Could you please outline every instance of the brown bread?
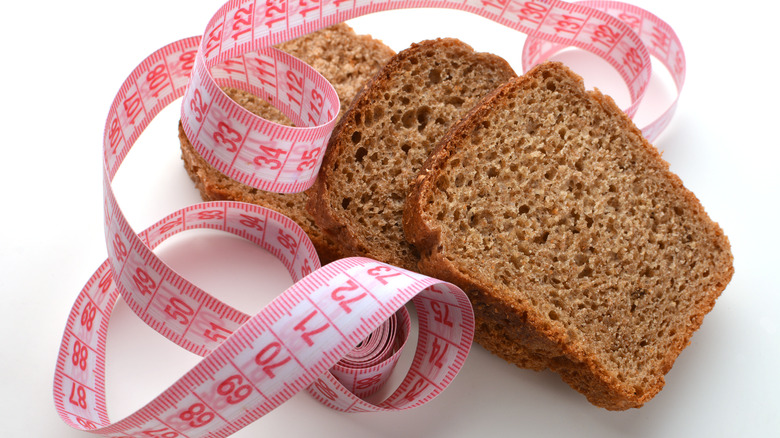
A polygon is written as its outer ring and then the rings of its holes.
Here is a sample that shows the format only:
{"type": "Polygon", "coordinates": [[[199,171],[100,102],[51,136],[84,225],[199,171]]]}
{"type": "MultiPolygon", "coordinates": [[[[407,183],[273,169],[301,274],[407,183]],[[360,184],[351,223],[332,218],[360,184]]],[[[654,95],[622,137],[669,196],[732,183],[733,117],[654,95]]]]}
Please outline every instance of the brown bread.
{"type": "Polygon", "coordinates": [[[470,294],[477,317],[477,340],[489,350],[515,364],[535,369],[550,368],[597,406],[618,410],[641,406],[661,390],[665,376],[733,275],[733,261],[727,237],[653,147],[611,99],[595,91],[586,92],[581,79],[562,65],[548,62],[498,89],[447,134],[423,167],[408,198],[404,215],[405,235],[419,248],[421,272],[456,283],[470,294]]]}
{"type": "MultiPolygon", "coordinates": [[[[341,23],[281,44],[278,48],[297,57],[312,66],[333,84],[340,99],[342,111],[348,106],[362,85],[366,82],[394,55],[394,51],[379,41],[368,36],[357,35],[348,25],[341,23]]],[[[234,200],[262,205],[287,215],[302,227],[313,241],[323,264],[346,255],[341,253],[340,247],[320,231],[305,207],[308,197],[307,192],[292,194],[282,194],[260,191],[240,183],[226,176],[207,163],[192,146],[179,123],[179,136],[185,168],[199,190],[204,200],[234,200]]],[[[290,125],[290,121],[272,105],[245,91],[226,87],[225,92],[234,100],[250,111],[269,120],[290,125]]]]}
{"type": "Polygon", "coordinates": [[[318,225],[351,252],[409,269],[416,269],[418,257],[412,246],[404,238],[402,226],[402,209],[408,188],[436,142],[445,131],[483,97],[503,83],[516,76],[507,62],[497,56],[476,52],[469,46],[455,39],[437,39],[414,44],[391,59],[387,64],[358,95],[335,129],[328,146],[309,206],[318,225]]]}

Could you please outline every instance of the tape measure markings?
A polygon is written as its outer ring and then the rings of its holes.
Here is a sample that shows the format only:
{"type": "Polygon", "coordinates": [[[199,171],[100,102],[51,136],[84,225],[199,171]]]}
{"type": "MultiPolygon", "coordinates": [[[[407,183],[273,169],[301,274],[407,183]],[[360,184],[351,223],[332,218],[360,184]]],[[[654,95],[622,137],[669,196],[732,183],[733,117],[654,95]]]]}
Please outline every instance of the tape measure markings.
{"type": "MultiPolygon", "coordinates": [[[[65,422],[78,428],[110,436],[227,436],[282,403],[304,387],[326,405],[343,410],[361,412],[411,408],[427,402],[448,385],[464,362],[473,336],[473,313],[466,295],[451,285],[368,259],[343,259],[322,268],[307,235],[290,219],[261,207],[231,202],[202,203],[175,212],[136,235],[118,207],[110,182],[135,141],[160,110],[182,96],[182,127],[198,152],[224,174],[258,188],[282,192],[305,190],[314,180],[340,104],[333,88],[319,73],[295,58],[268,46],[364,13],[410,7],[439,7],[468,11],[532,35],[526,41],[524,62],[536,62],[564,44],[581,47],[605,58],[625,80],[633,101],[627,112],[632,114],[645,90],[650,73],[649,55],[662,55],[680,92],[686,68],[680,44],[670,27],[645,11],[613,2],[587,2],[589,6],[628,16],[628,23],[581,4],[533,1],[335,1],[307,8],[251,1],[225,3],[209,22],[203,37],[190,37],[165,46],[142,61],[121,86],[111,106],[104,131],[104,197],[108,260],[99,267],[77,297],[64,332],[54,382],[55,406],[65,422]],[[175,273],[154,254],[153,248],[174,234],[203,227],[235,234],[262,246],[282,262],[296,283],[253,318],[218,300],[175,273]],[[120,294],[134,312],[151,327],[179,345],[206,358],[145,407],[112,425],[105,410],[105,334],[113,306],[120,294]],[[408,332],[403,305],[411,299],[417,310],[419,336],[411,366],[398,388],[377,406],[359,398],[327,370],[370,334],[408,332]],[[227,84],[269,97],[298,127],[269,123],[245,110],[220,89],[227,84]],[[651,39],[650,52],[640,40],[651,39]],[[357,295],[344,294],[354,290],[365,291],[357,295]]],[[[371,358],[369,369],[348,370],[347,382],[368,374],[361,390],[371,386],[397,360],[397,350],[387,358],[371,358]]],[[[654,136],[669,122],[677,100],[646,132],[654,136]]],[[[384,354],[407,341],[403,336],[376,347],[384,354]]]]}
{"type": "MultiPolygon", "coordinates": [[[[565,42],[592,50],[592,46],[570,38],[565,39],[560,36],[560,28],[558,31],[547,22],[547,18],[559,13],[582,9],[581,6],[556,3],[553,7],[536,2],[525,2],[523,7],[511,9],[512,3],[507,3],[507,11],[511,11],[517,19],[513,22],[506,22],[510,26],[560,42],[565,42]],[[529,21],[533,26],[529,27],[525,25],[525,21],[529,21]]],[[[621,53],[623,61],[609,57],[609,62],[615,66],[626,80],[634,99],[640,98],[646,86],[649,70],[649,57],[646,50],[634,33],[625,31],[619,44],[614,45],[619,48],[625,46],[625,53],[621,53]],[[639,71],[630,68],[635,65],[625,59],[639,61],[639,71]],[[643,78],[638,86],[634,86],[637,77],[643,78]],[[637,55],[642,59],[634,59],[637,55]]],[[[201,51],[205,52],[204,61],[204,69],[196,69],[194,75],[204,75],[201,80],[193,81],[198,87],[217,88],[213,78],[208,73],[208,69],[226,59],[237,56],[234,45],[226,48],[222,43],[213,45],[209,39],[201,43],[201,51]]],[[[261,49],[266,42],[265,38],[275,38],[271,29],[263,27],[263,21],[254,19],[254,36],[265,35],[244,46],[243,50],[261,49]]],[[[228,169],[212,163],[218,169],[225,172],[228,176],[246,184],[254,184],[250,175],[254,172],[249,168],[239,169],[228,169]]],[[[214,24],[221,21],[215,20],[207,31],[207,35],[217,35],[221,42],[233,37],[229,32],[224,32],[214,24]]],[[[193,142],[195,149],[205,156],[212,157],[207,151],[209,147],[198,136],[193,142]]],[[[462,9],[463,3],[441,2],[432,2],[431,6],[441,6],[462,9]]],[[[390,2],[376,2],[371,6],[383,10],[397,7],[390,2]]],[[[601,13],[603,20],[610,20],[611,25],[628,29],[626,25],[613,18],[601,13]]],[[[491,16],[484,7],[475,11],[478,15],[491,16]]],[[[289,27],[287,36],[297,36],[296,27],[289,27]]],[[[271,187],[262,187],[275,191],[282,191],[288,189],[271,185],[271,187]]],[[[187,108],[185,104],[182,120],[187,125],[187,108]]],[[[288,7],[284,12],[289,19],[291,12],[288,7]]],[[[408,5],[412,7],[426,4],[421,2],[408,5]]],[[[280,74],[277,67],[276,76],[278,86],[280,74]]],[[[253,8],[256,19],[257,10],[253,8]]],[[[227,104],[238,106],[235,102],[227,104]]],[[[278,96],[280,87],[276,87],[278,96]]],[[[320,4],[321,11],[325,5],[320,4]]],[[[295,26],[300,26],[297,20],[295,26]]],[[[277,176],[283,173],[283,168],[277,176]]]]}

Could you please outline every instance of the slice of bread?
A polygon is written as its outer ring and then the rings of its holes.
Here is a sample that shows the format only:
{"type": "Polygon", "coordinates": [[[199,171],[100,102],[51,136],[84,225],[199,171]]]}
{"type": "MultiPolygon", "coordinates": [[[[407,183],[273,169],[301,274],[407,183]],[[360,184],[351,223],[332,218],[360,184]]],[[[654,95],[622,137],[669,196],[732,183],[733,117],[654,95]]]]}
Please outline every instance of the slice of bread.
{"type": "Polygon", "coordinates": [[[519,365],[539,369],[549,367],[594,404],[614,411],[641,406],[661,390],[666,374],[733,275],[733,259],[727,237],[653,147],[612,100],[596,91],[585,91],[582,80],[561,64],[547,63],[500,88],[447,133],[424,166],[408,196],[404,214],[405,235],[421,252],[420,272],[456,283],[471,296],[477,319],[477,340],[492,352],[519,365]]]}
{"type": "MultiPolygon", "coordinates": [[[[358,35],[346,24],[341,23],[281,44],[277,48],[295,56],[312,66],[334,85],[341,102],[342,113],[363,85],[396,53],[381,42],[366,35],[358,35]]],[[[308,197],[307,193],[281,194],[261,191],[240,183],[226,176],[207,163],[197,152],[186,137],[180,122],[179,136],[185,168],[199,190],[204,200],[232,200],[258,204],[275,210],[291,218],[303,228],[312,240],[323,264],[344,256],[339,245],[327,237],[317,226],[305,207],[308,197]]],[[[290,125],[290,120],[269,103],[245,91],[226,87],[225,92],[234,100],[250,111],[269,120],[290,125]]]]}
{"type": "Polygon", "coordinates": [[[455,39],[437,39],[422,42],[398,53],[360,92],[333,132],[308,206],[318,225],[352,252],[415,271],[419,255],[404,238],[402,226],[402,210],[408,188],[436,142],[445,132],[481,98],[516,75],[506,61],[494,55],[476,52],[468,45],[455,39]]]}

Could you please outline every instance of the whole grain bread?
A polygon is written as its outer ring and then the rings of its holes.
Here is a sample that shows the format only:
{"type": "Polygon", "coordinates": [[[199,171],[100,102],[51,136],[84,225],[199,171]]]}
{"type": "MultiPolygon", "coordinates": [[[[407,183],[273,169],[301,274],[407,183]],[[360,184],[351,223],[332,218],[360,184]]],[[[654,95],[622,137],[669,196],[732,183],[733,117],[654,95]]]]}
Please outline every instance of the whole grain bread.
{"type": "MultiPolygon", "coordinates": [[[[310,64],[333,84],[340,99],[343,115],[344,108],[348,107],[360,88],[396,53],[381,42],[366,35],[357,35],[348,25],[341,23],[281,44],[276,47],[310,64]]],[[[261,191],[240,183],[226,176],[205,161],[197,152],[187,138],[180,123],[179,136],[185,168],[199,190],[204,200],[232,200],[258,204],[275,210],[291,218],[303,228],[312,240],[323,264],[349,254],[342,254],[340,246],[321,231],[305,208],[308,197],[308,193],[282,194],[261,191]]],[[[233,88],[224,88],[225,92],[234,100],[250,111],[271,121],[291,125],[290,120],[269,103],[248,92],[233,88]]]]}
{"type": "Polygon", "coordinates": [[[404,231],[421,253],[420,271],[457,284],[471,296],[477,319],[476,340],[497,355],[521,366],[537,369],[550,368],[596,405],[615,411],[641,406],[661,390],[665,376],[733,275],[733,261],[727,237],[653,147],[612,100],[596,91],[585,91],[582,80],[561,64],[548,62],[500,88],[447,133],[420,172],[405,204],[404,231]]]}
{"type": "Polygon", "coordinates": [[[439,137],[481,98],[516,75],[506,61],[494,55],[476,52],[468,45],[455,39],[447,38],[424,41],[398,53],[361,91],[334,130],[310,199],[309,208],[319,226],[351,252],[409,269],[416,269],[418,256],[412,245],[405,241],[402,226],[402,210],[408,188],[439,137]]]}

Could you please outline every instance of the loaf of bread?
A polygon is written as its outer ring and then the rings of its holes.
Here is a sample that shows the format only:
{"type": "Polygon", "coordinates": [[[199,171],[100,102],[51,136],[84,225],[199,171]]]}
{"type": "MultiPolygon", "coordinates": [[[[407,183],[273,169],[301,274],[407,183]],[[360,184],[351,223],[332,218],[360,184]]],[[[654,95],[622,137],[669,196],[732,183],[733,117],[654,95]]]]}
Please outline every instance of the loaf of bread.
{"type": "MultiPolygon", "coordinates": [[[[395,52],[379,41],[364,35],[357,35],[348,25],[341,23],[281,44],[278,48],[304,61],[313,67],[332,83],[340,99],[342,111],[348,106],[362,85],[380,69],[395,52]]],[[[281,194],[261,191],[240,183],[226,176],[205,161],[192,146],[179,123],[179,136],[185,168],[199,190],[204,200],[232,200],[258,204],[275,210],[291,218],[303,228],[312,240],[323,264],[349,254],[342,254],[339,245],[328,238],[317,226],[305,208],[308,197],[307,193],[281,194]]],[[[234,100],[253,113],[278,123],[292,124],[283,114],[269,103],[245,91],[226,87],[225,92],[234,100]]]]}
{"type": "Polygon", "coordinates": [[[719,226],[708,217],[697,198],[687,190],[655,149],[612,100],[596,91],[585,91],[582,80],[561,64],[548,62],[495,91],[446,134],[424,166],[408,196],[404,213],[405,236],[421,251],[420,271],[457,284],[471,296],[477,319],[476,341],[507,361],[538,370],[549,367],[596,405],[616,411],[641,406],[660,391],[667,373],[734,274],[729,241],[719,226]]]}
{"type": "Polygon", "coordinates": [[[405,241],[402,225],[402,210],[409,186],[440,136],[481,98],[516,75],[506,61],[494,55],[476,52],[468,45],[455,39],[436,39],[415,44],[393,57],[385,66],[361,91],[334,130],[310,199],[309,207],[319,227],[351,252],[416,271],[418,256],[412,245],[405,241]]]}

